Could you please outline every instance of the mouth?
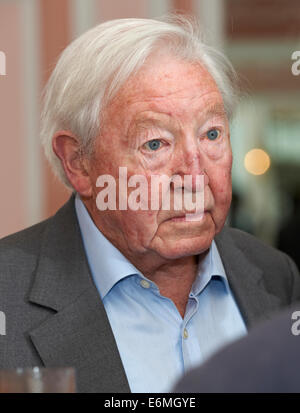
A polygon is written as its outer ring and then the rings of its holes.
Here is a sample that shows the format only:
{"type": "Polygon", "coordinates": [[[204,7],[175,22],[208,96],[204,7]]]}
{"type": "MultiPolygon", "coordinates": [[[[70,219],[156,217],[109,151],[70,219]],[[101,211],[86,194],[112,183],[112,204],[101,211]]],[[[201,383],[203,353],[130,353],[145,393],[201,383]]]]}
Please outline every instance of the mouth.
{"type": "Polygon", "coordinates": [[[207,212],[208,211],[204,211],[204,212],[193,213],[189,213],[183,214],[182,215],[169,218],[167,221],[176,222],[187,222],[200,221],[204,219],[204,217],[207,212]]]}

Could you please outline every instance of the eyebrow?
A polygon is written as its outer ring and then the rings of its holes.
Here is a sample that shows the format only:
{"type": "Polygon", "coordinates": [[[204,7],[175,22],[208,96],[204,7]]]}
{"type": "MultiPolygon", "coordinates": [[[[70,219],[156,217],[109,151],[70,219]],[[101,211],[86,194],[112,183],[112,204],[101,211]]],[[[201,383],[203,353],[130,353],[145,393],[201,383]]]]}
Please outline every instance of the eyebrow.
{"type": "MultiPolygon", "coordinates": [[[[161,112],[156,114],[154,113],[156,112],[148,111],[152,113],[150,114],[142,117],[136,120],[136,126],[140,126],[144,124],[159,124],[159,126],[165,126],[163,125],[166,121],[168,124],[171,120],[170,119],[170,114],[161,112]]],[[[226,117],[226,113],[222,102],[219,102],[212,105],[208,105],[202,112],[201,110],[201,117],[206,118],[213,116],[219,116],[226,117]]]]}
{"type": "Polygon", "coordinates": [[[203,112],[205,116],[217,115],[220,116],[226,116],[226,111],[225,113],[224,105],[221,103],[217,103],[211,106],[210,106],[203,112]]]}
{"type": "Polygon", "coordinates": [[[160,113],[156,115],[153,112],[149,115],[147,115],[140,118],[136,120],[136,125],[139,126],[147,124],[154,125],[162,126],[162,127],[167,123],[171,122],[170,116],[166,113],[160,113]]]}

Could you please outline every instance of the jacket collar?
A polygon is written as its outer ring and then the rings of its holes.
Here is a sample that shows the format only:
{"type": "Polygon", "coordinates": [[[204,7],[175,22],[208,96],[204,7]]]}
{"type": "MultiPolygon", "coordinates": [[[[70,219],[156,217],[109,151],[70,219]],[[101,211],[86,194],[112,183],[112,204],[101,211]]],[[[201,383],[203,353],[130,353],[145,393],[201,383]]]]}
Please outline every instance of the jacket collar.
{"type": "Polygon", "coordinates": [[[47,307],[52,310],[52,314],[40,325],[30,332],[31,339],[45,366],[50,367],[70,366],[75,368],[77,373],[77,384],[79,392],[130,392],[129,386],[110,325],[103,305],[92,279],[84,251],[74,206],[74,195],[48,222],[42,240],[40,254],[35,276],[35,280],[30,293],[29,302],[47,307]]]}
{"type": "Polygon", "coordinates": [[[267,319],[271,317],[272,313],[278,309],[280,305],[280,299],[267,291],[264,285],[263,278],[264,273],[262,269],[257,267],[253,262],[249,261],[246,255],[235,242],[230,229],[225,227],[215,238],[228,279],[230,287],[246,323],[247,327],[251,327],[260,319],[267,319]]]}

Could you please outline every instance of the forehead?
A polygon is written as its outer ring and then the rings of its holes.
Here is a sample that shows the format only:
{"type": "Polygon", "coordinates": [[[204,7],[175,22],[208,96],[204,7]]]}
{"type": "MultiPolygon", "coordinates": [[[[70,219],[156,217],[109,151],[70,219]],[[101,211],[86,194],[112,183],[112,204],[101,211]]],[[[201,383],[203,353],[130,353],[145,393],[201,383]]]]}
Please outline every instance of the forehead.
{"type": "Polygon", "coordinates": [[[156,55],[149,58],[138,72],[127,80],[108,107],[107,115],[110,123],[120,124],[126,128],[133,121],[143,115],[144,112],[149,111],[155,112],[159,117],[164,114],[174,120],[175,119],[188,122],[201,112],[208,108],[223,107],[223,102],[222,97],[213,78],[205,67],[201,64],[184,61],[177,58],[157,53],[156,55]]]}
{"type": "Polygon", "coordinates": [[[178,58],[160,54],[156,54],[148,59],[141,69],[126,82],[118,93],[118,98],[125,100],[127,104],[133,103],[139,99],[143,99],[147,100],[152,99],[163,99],[167,100],[178,99],[195,99],[203,97],[204,101],[207,94],[212,93],[221,96],[217,86],[213,78],[205,67],[200,62],[189,62],[181,60],[178,58]]]}

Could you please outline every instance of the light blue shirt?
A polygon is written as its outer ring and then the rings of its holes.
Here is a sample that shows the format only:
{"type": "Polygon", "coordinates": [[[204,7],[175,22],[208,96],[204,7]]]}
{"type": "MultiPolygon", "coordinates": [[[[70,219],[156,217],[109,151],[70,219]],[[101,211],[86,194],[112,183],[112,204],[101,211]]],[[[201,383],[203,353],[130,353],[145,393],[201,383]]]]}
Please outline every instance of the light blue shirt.
{"type": "Polygon", "coordinates": [[[193,284],[183,320],[172,300],[160,295],[157,285],[145,277],[124,256],[99,230],[94,224],[81,200],[76,195],[75,206],[87,257],[94,281],[102,300],[109,319],[131,390],[133,392],[157,393],[170,391],[174,384],[183,373],[202,362],[214,352],[227,343],[247,333],[245,325],[230,289],[222,262],[214,241],[211,246],[209,252],[199,265],[197,276],[193,284]]]}

